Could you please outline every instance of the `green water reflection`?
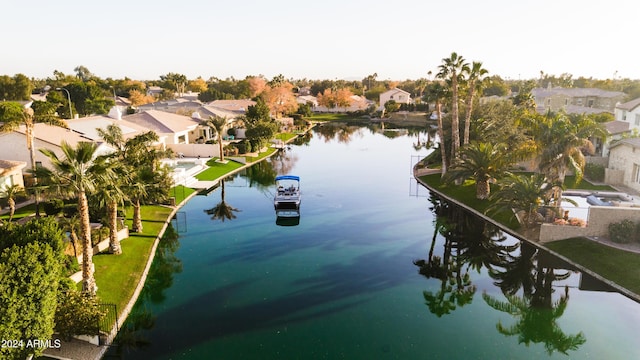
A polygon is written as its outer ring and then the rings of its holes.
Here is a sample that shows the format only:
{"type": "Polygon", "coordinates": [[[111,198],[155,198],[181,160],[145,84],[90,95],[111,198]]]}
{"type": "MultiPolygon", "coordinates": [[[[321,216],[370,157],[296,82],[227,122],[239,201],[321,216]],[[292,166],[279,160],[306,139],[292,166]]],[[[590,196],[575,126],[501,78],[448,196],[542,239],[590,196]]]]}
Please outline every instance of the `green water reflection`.
{"type": "Polygon", "coordinates": [[[640,310],[638,304],[591,279],[560,260],[531,245],[520,242],[470,214],[435,197],[409,196],[411,156],[423,156],[430,150],[416,144],[432,142],[427,131],[418,132],[340,125],[320,128],[283,153],[227,180],[208,196],[196,196],[183,208],[187,231],[160,249],[145,289],[116,346],[106,357],[132,359],[441,359],[639,358],[640,350],[635,341],[640,328],[640,310]],[[280,226],[272,204],[273,179],[284,172],[300,175],[304,200],[294,226],[280,226]],[[206,212],[222,203],[239,210],[220,217],[206,212]]]}

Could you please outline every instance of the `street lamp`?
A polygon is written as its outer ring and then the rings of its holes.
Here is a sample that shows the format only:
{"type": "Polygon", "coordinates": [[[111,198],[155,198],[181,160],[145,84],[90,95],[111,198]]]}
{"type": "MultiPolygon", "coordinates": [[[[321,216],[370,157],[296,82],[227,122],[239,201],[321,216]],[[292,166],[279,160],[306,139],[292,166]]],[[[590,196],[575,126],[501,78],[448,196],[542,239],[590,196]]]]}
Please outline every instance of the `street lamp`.
{"type": "Polygon", "coordinates": [[[69,106],[70,115],[70,119],[73,119],[73,116],[71,102],[70,95],[69,91],[65,88],[57,88],[55,89],[59,91],[64,90],[67,94],[69,106]]]}

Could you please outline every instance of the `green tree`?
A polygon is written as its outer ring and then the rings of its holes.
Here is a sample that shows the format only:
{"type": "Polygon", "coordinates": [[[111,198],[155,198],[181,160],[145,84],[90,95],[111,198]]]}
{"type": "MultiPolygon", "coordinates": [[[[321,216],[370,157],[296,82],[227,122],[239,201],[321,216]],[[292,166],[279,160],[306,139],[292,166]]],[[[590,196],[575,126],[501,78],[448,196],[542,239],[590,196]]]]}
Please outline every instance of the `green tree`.
{"type": "Polygon", "coordinates": [[[18,101],[23,100],[29,100],[33,89],[33,85],[29,78],[22,74],[17,74],[12,77],[5,75],[0,76],[0,100],[18,101]]]}
{"type": "Polygon", "coordinates": [[[9,217],[8,221],[11,222],[15,213],[16,207],[15,199],[19,196],[25,196],[26,194],[25,189],[21,186],[17,184],[10,185],[6,183],[3,188],[0,188],[0,196],[7,198],[8,205],[10,210],[9,217]]]}
{"type": "Polygon", "coordinates": [[[269,108],[262,98],[258,98],[255,105],[248,106],[245,116],[247,124],[253,124],[262,121],[271,121],[270,109],[269,108]]]}
{"type": "Polygon", "coordinates": [[[427,101],[431,101],[435,102],[437,119],[437,128],[439,140],[439,147],[441,154],[441,158],[442,164],[441,168],[443,177],[446,174],[448,165],[448,160],[447,155],[443,121],[442,102],[446,95],[446,89],[439,83],[432,83],[427,88],[426,95],[427,101]]]}
{"type": "MultiPolygon", "coordinates": [[[[10,132],[16,130],[19,126],[24,125],[27,145],[29,152],[31,169],[34,175],[34,185],[37,185],[36,169],[35,148],[34,142],[35,138],[35,123],[48,123],[46,124],[67,128],[67,123],[47,113],[40,113],[36,115],[34,111],[31,107],[25,107],[15,102],[2,102],[0,106],[0,133],[5,132],[10,132]]],[[[36,209],[36,216],[39,216],[39,195],[37,190],[35,197],[36,209]]]]}
{"type": "Polygon", "coordinates": [[[454,52],[453,52],[449,58],[443,58],[442,63],[439,67],[439,71],[436,77],[443,80],[447,81],[451,89],[451,118],[452,136],[451,159],[457,159],[460,146],[459,125],[459,110],[458,101],[459,83],[461,82],[463,75],[469,71],[469,65],[463,57],[454,52]]]}
{"type": "Polygon", "coordinates": [[[477,93],[481,93],[484,82],[483,83],[484,77],[488,72],[488,70],[484,69],[481,62],[472,62],[471,67],[466,67],[467,73],[466,85],[467,87],[467,94],[465,102],[466,111],[465,114],[463,140],[462,144],[464,145],[469,143],[471,118],[474,100],[477,93]]]}
{"type": "Polygon", "coordinates": [[[99,298],[71,289],[63,292],[59,292],[57,300],[57,307],[55,313],[55,329],[58,334],[67,341],[71,341],[73,335],[94,335],[98,333],[100,329],[100,321],[106,314],[99,308],[99,298]]]}
{"type": "Polygon", "coordinates": [[[210,218],[213,220],[220,220],[223,222],[226,220],[231,220],[236,218],[235,212],[241,211],[228,204],[225,200],[225,182],[223,179],[221,182],[221,201],[214,207],[210,209],[206,209],[205,212],[213,217],[210,218]]]}
{"type": "Polygon", "coordinates": [[[203,121],[202,123],[207,126],[214,130],[215,130],[218,144],[219,146],[220,162],[224,162],[223,139],[222,133],[227,123],[227,119],[216,116],[210,116],[209,119],[203,121]]]}
{"type": "Polygon", "coordinates": [[[507,153],[505,151],[507,147],[502,144],[498,144],[474,142],[462,148],[461,157],[455,161],[443,179],[446,182],[450,182],[472,178],[476,184],[476,199],[487,199],[490,194],[490,180],[501,177],[512,163],[507,153]]]}
{"type": "Polygon", "coordinates": [[[41,152],[49,158],[52,164],[52,169],[42,168],[40,172],[45,178],[49,179],[51,186],[68,195],[72,194],[77,198],[80,223],[80,236],[82,244],[82,277],[82,290],[91,294],[95,294],[97,289],[94,276],[94,269],[92,260],[93,251],[87,194],[95,191],[97,187],[104,183],[106,179],[113,177],[112,173],[103,157],[96,157],[97,143],[79,142],[75,148],[63,141],[61,145],[64,158],[60,159],[57,154],[48,149],[40,149],[41,152]]]}
{"type": "Polygon", "coordinates": [[[31,355],[42,355],[43,348],[27,346],[26,341],[37,339],[50,339],[53,333],[56,304],[56,296],[62,274],[62,242],[63,234],[53,219],[36,219],[23,226],[12,226],[0,228],[0,320],[0,338],[22,341],[22,346],[17,348],[0,348],[0,357],[4,359],[24,359],[31,355]]]}
{"type": "Polygon", "coordinates": [[[160,78],[163,82],[163,88],[177,92],[181,97],[185,90],[187,83],[187,78],[184,74],[172,73],[171,72],[165,75],[161,75],[160,78]]]}
{"type": "Polygon", "coordinates": [[[529,176],[509,174],[507,177],[503,178],[499,184],[499,189],[490,195],[491,204],[488,208],[486,212],[513,211],[517,212],[524,211],[524,217],[523,221],[525,226],[531,226],[536,223],[538,216],[538,210],[540,206],[548,201],[547,196],[548,193],[547,186],[544,176],[537,174],[529,176]]]}

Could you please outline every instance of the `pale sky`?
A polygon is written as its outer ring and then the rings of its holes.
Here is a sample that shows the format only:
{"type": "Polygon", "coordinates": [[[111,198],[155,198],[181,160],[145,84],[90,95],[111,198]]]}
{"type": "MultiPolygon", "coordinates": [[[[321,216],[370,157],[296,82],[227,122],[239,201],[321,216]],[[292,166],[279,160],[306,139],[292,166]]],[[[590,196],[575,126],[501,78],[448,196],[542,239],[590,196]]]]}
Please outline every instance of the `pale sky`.
{"type": "Polygon", "coordinates": [[[182,73],[192,80],[198,76],[241,79],[249,75],[264,75],[269,79],[279,74],[296,79],[361,79],[373,73],[378,73],[378,80],[400,80],[426,78],[454,51],[469,61],[480,61],[490,74],[509,79],[539,78],[540,71],[553,75],[568,74],[603,79],[616,77],[640,79],[640,65],[637,52],[638,27],[637,16],[640,5],[636,0],[612,0],[595,3],[573,0],[483,0],[434,1],[428,0],[384,1],[380,0],[318,0],[304,1],[282,0],[202,0],[180,1],[119,0],[103,1],[71,0],[2,0],[0,75],[24,74],[36,78],[52,77],[54,69],[73,75],[75,66],[82,65],[101,78],[152,80],[170,72],[182,73]]]}

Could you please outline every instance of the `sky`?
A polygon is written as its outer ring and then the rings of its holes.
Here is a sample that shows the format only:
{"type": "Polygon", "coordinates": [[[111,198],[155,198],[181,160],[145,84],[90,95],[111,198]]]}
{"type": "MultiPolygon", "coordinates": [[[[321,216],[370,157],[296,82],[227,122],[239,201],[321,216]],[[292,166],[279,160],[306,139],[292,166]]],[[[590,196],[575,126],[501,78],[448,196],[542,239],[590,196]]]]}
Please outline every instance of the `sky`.
{"type": "Polygon", "coordinates": [[[442,61],[454,52],[468,61],[480,61],[490,74],[513,80],[539,78],[541,73],[600,79],[623,78],[640,79],[640,67],[636,51],[638,30],[636,18],[640,5],[636,0],[614,0],[598,3],[570,0],[519,1],[515,0],[467,0],[449,1],[415,0],[393,1],[371,0],[240,0],[200,0],[178,1],[121,0],[99,1],[73,0],[2,0],[3,15],[0,24],[0,75],[24,74],[36,78],[53,77],[54,70],[73,75],[75,67],[82,65],[101,78],[152,80],[170,72],[185,74],[189,79],[214,77],[243,79],[247,76],[264,75],[268,80],[280,74],[293,79],[339,79],[358,80],[375,73],[378,80],[403,80],[433,77],[442,61]]]}

